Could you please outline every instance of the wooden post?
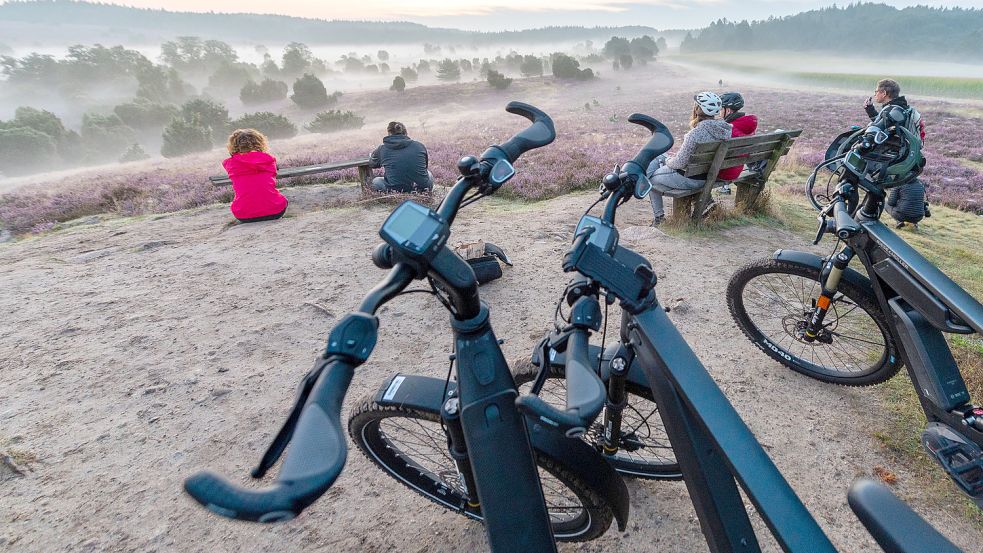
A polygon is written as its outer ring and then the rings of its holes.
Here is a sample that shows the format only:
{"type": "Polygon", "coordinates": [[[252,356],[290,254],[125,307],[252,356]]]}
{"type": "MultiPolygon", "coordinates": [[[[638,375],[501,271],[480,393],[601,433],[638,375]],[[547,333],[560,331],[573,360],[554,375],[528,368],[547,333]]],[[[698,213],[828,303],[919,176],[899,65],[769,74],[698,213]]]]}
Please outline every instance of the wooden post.
{"type": "Polygon", "coordinates": [[[750,211],[756,202],[760,193],[763,189],[771,174],[787,147],[789,147],[793,140],[787,133],[778,144],[768,161],[764,170],[754,185],[750,185],[747,191],[746,199],[744,198],[746,211],[750,211]]]}
{"type": "Polygon", "coordinates": [[[721,166],[729,148],[729,145],[725,138],[718,146],[708,171],[705,185],[699,197],[699,199],[693,207],[692,220],[696,222],[700,221],[703,213],[710,201],[714,182],[715,182],[721,166]]]}
{"type": "Polygon", "coordinates": [[[370,181],[372,177],[372,172],[370,168],[366,165],[359,165],[357,169],[358,169],[358,175],[361,187],[364,192],[370,188],[370,181]]]}

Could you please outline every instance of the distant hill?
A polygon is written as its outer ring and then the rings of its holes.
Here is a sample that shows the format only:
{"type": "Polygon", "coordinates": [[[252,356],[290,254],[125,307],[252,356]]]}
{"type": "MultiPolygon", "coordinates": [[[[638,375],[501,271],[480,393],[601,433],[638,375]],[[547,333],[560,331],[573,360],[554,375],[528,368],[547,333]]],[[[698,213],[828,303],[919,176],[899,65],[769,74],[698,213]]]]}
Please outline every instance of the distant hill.
{"type": "Polygon", "coordinates": [[[840,7],[832,7],[809,11],[790,16],[752,22],[719,20],[694,36],[688,36],[681,45],[682,52],[740,51],[745,50],[807,50],[849,54],[857,56],[918,58],[933,59],[944,58],[948,61],[979,64],[983,46],[983,9],[915,7],[900,9],[883,4],[863,3],[840,7]]]}
{"type": "Polygon", "coordinates": [[[679,43],[686,31],[661,31],[645,26],[610,27],[552,27],[510,32],[479,32],[433,27],[407,22],[333,21],[276,15],[202,13],[167,11],[63,0],[10,1],[0,6],[0,42],[26,46],[61,45],[69,42],[117,44],[155,44],[181,36],[197,36],[231,42],[282,43],[297,41],[309,44],[444,44],[470,46],[492,46],[497,44],[540,43],[593,40],[603,42],[615,35],[630,38],[644,35],[663,36],[671,43],[679,43]]]}

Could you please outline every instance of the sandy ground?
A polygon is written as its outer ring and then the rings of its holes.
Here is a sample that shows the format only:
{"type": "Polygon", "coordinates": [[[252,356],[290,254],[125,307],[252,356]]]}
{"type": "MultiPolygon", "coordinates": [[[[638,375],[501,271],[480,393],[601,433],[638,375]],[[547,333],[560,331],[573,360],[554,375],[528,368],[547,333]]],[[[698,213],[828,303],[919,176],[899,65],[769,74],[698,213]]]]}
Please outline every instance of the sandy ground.
{"type": "MultiPolygon", "coordinates": [[[[231,226],[227,207],[215,206],[187,212],[129,220],[94,221],[49,235],[0,246],[0,446],[20,462],[24,476],[0,471],[0,550],[23,552],[84,551],[198,551],[242,553],[256,551],[486,551],[483,527],[431,504],[381,473],[355,449],[338,483],[299,519],[272,527],[228,521],[207,513],[180,491],[183,477],[207,467],[244,481],[292,403],[296,384],[309,367],[330,328],[384,274],[370,263],[369,254],[389,208],[296,211],[283,221],[231,226]]],[[[885,455],[871,434],[891,415],[875,408],[876,391],[827,386],[783,369],[748,344],[731,321],[722,297],[727,279],[738,264],[783,247],[810,248],[803,239],[781,230],[745,226],[705,238],[671,237],[648,227],[647,204],[638,201],[625,208],[619,222],[626,243],[648,257],[658,269],[660,298],[682,302],[670,315],[836,545],[843,551],[872,551],[876,547],[846,505],[846,490],[853,480],[880,465],[900,476],[895,490],[966,552],[983,551],[981,536],[957,513],[936,512],[920,494],[910,472],[885,455]]],[[[508,359],[524,355],[550,324],[555,302],[566,281],[559,264],[573,225],[593,197],[582,193],[531,206],[490,203],[465,210],[456,223],[453,239],[486,238],[503,246],[518,265],[481,290],[508,359]]],[[[382,312],[380,341],[371,360],[357,371],[345,409],[395,371],[443,375],[450,342],[446,311],[428,296],[414,294],[393,302],[382,312]]],[[[595,542],[561,546],[561,551],[704,551],[706,547],[682,482],[632,482],[629,531],[613,529],[595,542]]],[[[310,187],[287,190],[298,207],[338,189],[310,187]]],[[[779,550],[766,535],[765,550],[779,550]]]]}

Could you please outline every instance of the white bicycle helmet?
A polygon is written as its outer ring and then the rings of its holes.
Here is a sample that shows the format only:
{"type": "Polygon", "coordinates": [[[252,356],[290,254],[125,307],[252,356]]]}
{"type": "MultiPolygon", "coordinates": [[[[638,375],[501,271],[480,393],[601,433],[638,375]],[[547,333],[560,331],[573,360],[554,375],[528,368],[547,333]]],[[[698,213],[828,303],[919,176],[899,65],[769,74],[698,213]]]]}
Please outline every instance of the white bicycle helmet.
{"type": "Polygon", "coordinates": [[[694,96],[694,99],[704,113],[710,116],[715,116],[720,113],[722,104],[721,98],[716,94],[709,91],[705,91],[694,96]]]}

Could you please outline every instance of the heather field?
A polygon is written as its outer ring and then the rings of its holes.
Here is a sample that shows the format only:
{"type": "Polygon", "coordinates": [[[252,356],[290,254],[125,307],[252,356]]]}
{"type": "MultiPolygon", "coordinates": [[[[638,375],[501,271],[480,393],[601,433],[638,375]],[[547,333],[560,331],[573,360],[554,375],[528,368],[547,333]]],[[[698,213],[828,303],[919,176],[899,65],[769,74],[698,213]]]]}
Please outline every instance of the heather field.
{"type": "MultiPolygon", "coordinates": [[[[356,109],[366,115],[366,126],[359,130],[317,135],[308,134],[272,143],[281,167],[363,158],[380,140],[386,121],[397,118],[408,125],[411,136],[425,143],[430,151],[431,168],[439,184],[450,184],[455,177],[455,161],[464,154],[479,154],[488,143],[502,140],[523,126],[524,121],[501,111],[507,100],[518,99],[544,107],[554,118],[559,136],[552,146],[529,154],[520,161],[518,175],[501,195],[521,200],[542,200],[595,185],[614,164],[631,156],[644,139],[644,131],[625,122],[628,114],[637,111],[653,115],[668,124],[678,138],[685,130],[693,91],[718,88],[714,75],[693,73],[691,69],[662,62],[627,73],[608,72],[590,83],[567,83],[550,77],[519,79],[507,91],[495,91],[482,82],[414,87],[399,96],[385,90],[346,94],[339,109],[356,109]]],[[[220,174],[224,151],[215,149],[208,153],[167,160],[157,160],[21,178],[0,183],[0,226],[15,234],[45,231],[74,218],[104,214],[127,216],[169,212],[231,200],[230,188],[209,185],[207,175],[220,174]]],[[[924,176],[931,202],[983,214],[983,105],[909,96],[925,117],[927,134],[925,150],[928,163],[924,176]]],[[[800,166],[817,164],[830,140],[852,124],[863,124],[862,97],[813,91],[801,92],[726,82],[724,88],[743,91],[750,111],[760,116],[760,130],[801,128],[804,132],[785,163],[800,166]]],[[[352,171],[282,182],[286,186],[318,181],[352,181],[356,174],[352,171]]]]}

